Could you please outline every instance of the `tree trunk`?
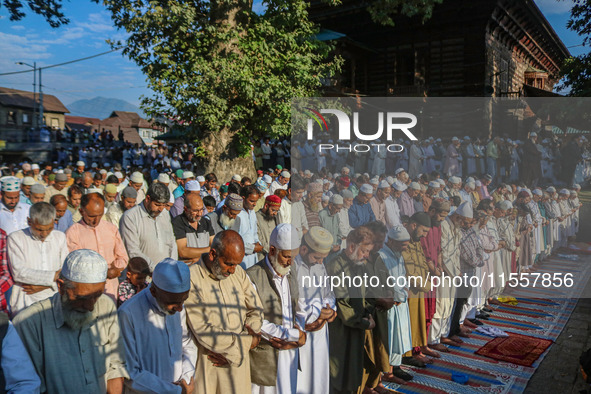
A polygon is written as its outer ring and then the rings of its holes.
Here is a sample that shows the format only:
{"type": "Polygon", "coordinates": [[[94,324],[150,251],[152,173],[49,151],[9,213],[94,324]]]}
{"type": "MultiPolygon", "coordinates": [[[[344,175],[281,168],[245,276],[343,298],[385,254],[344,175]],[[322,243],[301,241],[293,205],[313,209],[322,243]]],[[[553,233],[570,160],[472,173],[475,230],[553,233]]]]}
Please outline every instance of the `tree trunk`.
{"type": "Polygon", "coordinates": [[[206,152],[206,156],[202,162],[206,174],[211,172],[215,173],[218,178],[220,184],[229,181],[234,174],[250,177],[254,182],[256,179],[256,172],[252,158],[250,155],[246,157],[239,157],[233,146],[234,144],[233,139],[235,132],[225,128],[217,132],[213,132],[206,135],[202,141],[202,145],[206,152]]]}

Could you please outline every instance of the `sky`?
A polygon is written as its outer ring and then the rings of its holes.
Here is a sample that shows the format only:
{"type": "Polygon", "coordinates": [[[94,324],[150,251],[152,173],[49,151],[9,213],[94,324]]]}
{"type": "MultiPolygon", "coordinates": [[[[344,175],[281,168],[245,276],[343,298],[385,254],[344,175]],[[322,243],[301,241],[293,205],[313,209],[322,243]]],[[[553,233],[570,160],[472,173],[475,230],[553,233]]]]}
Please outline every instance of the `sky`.
{"type": "MultiPolygon", "coordinates": [[[[86,0],[64,0],[64,11],[71,23],[53,30],[43,18],[28,12],[25,18],[17,22],[10,22],[4,8],[0,9],[0,73],[25,70],[29,67],[15,64],[16,62],[37,63],[37,66],[46,66],[97,54],[111,49],[106,39],[121,40],[125,38],[125,34],[115,28],[103,6],[86,0]]],[[[141,95],[150,95],[145,78],[137,66],[118,52],[114,52],[94,59],[45,70],[43,74],[44,93],[55,95],[66,105],[80,99],[90,99],[98,96],[122,99],[135,105],[139,105],[141,95]]],[[[538,5],[554,29],[573,55],[586,53],[590,48],[581,47],[582,39],[566,27],[572,0],[534,0],[538,5]]],[[[0,76],[0,86],[25,90],[33,90],[33,73],[0,76]]],[[[257,9],[261,9],[260,1],[255,1],[257,9]]]]}

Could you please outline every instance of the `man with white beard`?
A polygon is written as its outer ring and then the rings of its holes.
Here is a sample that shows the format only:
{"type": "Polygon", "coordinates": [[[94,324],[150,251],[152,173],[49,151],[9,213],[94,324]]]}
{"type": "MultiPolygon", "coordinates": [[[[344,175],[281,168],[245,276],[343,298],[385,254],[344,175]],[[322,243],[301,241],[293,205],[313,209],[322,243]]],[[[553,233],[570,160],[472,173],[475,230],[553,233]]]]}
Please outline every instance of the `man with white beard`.
{"type": "Polygon", "coordinates": [[[124,352],[115,304],[104,292],[108,266],[106,260],[96,252],[88,249],[80,249],[70,253],[65,260],[57,281],[59,292],[50,298],[34,304],[20,313],[14,320],[14,325],[22,340],[41,379],[41,392],[56,393],[122,393],[124,378],[129,378],[126,368],[124,352]]]}
{"type": "Polygon", "coordinates": [[[297,274],[291,271],[291,266],[293,259],[297,254],[300,246],[300,241],[297,231],[294,226],[289,223],[282,223],[274,229],[271,235],[269,253],[266,258],[247,270],[248,275],[262,301],[264,318],[261,330],[262,339],[260,345],[250,351],[252,394],[291,393],[297,392],[297,373],[299,362],[299,350],[306,342],[306,334],[304,330],[306,317],[306,308],[303,299],[299,299],[298,290],[297,274]]]}
{"type": "Polygon", "coordinates": [[[297,394],[306,394],[315,392],[322,393],[329,392],[329,336],[327,323],[331,323],[336,317],[336,306],[334,294],[327,286],[318,286],[313,283],[319,283],[327,274],[323,262],[328,255],[333,245],[333,236],[326,230],[319,227],[312,227],[309,232],[304,235],[298,254],[294,260],[294,267],[297,273],[300,299],[306,304],[306,322],[305,329],[307,333],[307,339],[305,345],[300,348],[300,362],[301,370],[298,370],[297,389],[297,394]]]}
{"type": "Polygon", "coordinates": [[[238,232],[240,228],[240,219],[239,215],[243,208],[243,199],[237,194],[231,193],[226,198],[223,206],[219,209],[206,215],[205,217],[210,220],[215,234],[225,230],[233,230],[238,232]]]}

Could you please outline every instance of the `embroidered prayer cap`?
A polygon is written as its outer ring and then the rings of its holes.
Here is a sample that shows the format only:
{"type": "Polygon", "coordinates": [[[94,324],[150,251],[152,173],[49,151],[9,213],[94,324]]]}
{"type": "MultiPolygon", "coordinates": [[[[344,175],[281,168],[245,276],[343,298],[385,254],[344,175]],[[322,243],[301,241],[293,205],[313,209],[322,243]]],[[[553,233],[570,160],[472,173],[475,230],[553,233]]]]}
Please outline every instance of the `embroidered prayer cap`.
{"type": "Polygon", "coordinates": [[[186,191],[200,191],[201,189],[201,187],[198,181],[192,180],[186,182],[185,187],[184,187],[186,191]]]}
{"type": "Polygon", "coordinates": [[[403,168],[399,168],[395,171],[395,175],[397,175],[401,173],[401,172],[405,172],[406,170],[403,168]]]}
{"type": "Polygon", "coordinates": [[[269,244],[279,250],[292,250],[296,249],[300,247],[300,240],[298,232],[296,228],[290,223],[281,223],[273,230],[270,236],[269,244]]]}
{"type": "Polygon", "coordinates": [[[124,198],[131,198],[136,199],[137,197],[137,193],[136,189],[130,186],[126,186],[128,187],[124,188],[121,194],[121,197],[124,198]]]}
{"type": "Polygon", "coordinates": [[[268,184],[272,183],[272,181],[273,181],[271,177],[267,174],[268,175],[264,175],[262,179],[264,179],[262,180],[268,184]]]}
{"type": "Polygon", "coordinates": [[[468,202],[463,202],[463,203],[459,205],[455,212],[455,214],[468,218],[473,218],[473,210],[471,206],[468,202]]]}
{"type": "Polygon", "coordinates": [[[82,283],[87,283],[92,284],[105,282],[107,278],[107,274],[108,266],[106,261],[100,254],[93,250],[87,249],[80,249],[70,252],[65,260],[60,274],[65,278],[73,282],[82,283]]]}
{"type": "Polygon", "coordinates": [[[241,211],[243,208],[243,198],[237,194],[233,193],[232,193],[227,196],[225,200],[225,204],[229,209],[234,210],[241,211]]]}
{"type": "Polygon", "coordinates": [[[131,182],[138,183],[142,183],[144,182],[144,178],[142,173],[137,171],[133,173],[130,178],[131,182]]]}
{"type": "Polygon", "coordinates": [[[186,263],[170,258],[166,258],[155,266],[152,276],[152,282],[157,288],[167,292],[177,294],[186,292],[190,290],[190,270],[186,263]]]}
{"type": "Polygon", "coordinates": [[[18,178],[11,176],[7,176],[2,178],[1,177],[0,183],[1,181],[1,191],[4,192],[13,192],[20,191],[20,181],[18,178]]]}
{"type": "Polygon", "coordinates": [[[281,207],[281,199],[279,196],[275,195],[270,195],[266,197],[265,202],[267,204],[271,206],[281,207]]]}
{"type": "Polygon", "coordinates": [[[451,208],[451,206],[450,202],[441,198],[435,198],[431,203],[430,208],[434,209],[441,212],[445,211],[449,212],[451,208]]]}
{"type": "Polygon", "coordinates": [[[305,244],[311,249],[316,252],[325,254],[330,252],[334,241],[333,237],[329,231],[321,227],[317,226],[312,226],[309,230],[303,237],[305,244]]]}
{"type": "Polygon", "coordinates": [[[410,235],[407,230],[404,226],[394,226],[388,231],[387,235],[387,239],[392,239],[392,240],[404,242],[405,241],[410,241],[410,235]]]}
{"type": "Polygon", "coordinates": [[[309,194],[322,192],[323,188],[323,185],[317,182],[313,182],[308,185],[308,192],[311,193],[309,194]]]}
{"type": "Polygon", "coordinates": [[[268,185],[262,178],[259,178],[255,183],[255,187],[259,193],[265,193],[268,189],[269,186],[268,185]]]}
{"type": "MultiPolygon", "coordinates": [[[[159,183],[163,183],[166,184],[170,183],[170,178],[167,174],[163,173],[160,173],[157,179],[159,183]]],[[[138,181],[137,183],[139,183],[138,181]]]]}

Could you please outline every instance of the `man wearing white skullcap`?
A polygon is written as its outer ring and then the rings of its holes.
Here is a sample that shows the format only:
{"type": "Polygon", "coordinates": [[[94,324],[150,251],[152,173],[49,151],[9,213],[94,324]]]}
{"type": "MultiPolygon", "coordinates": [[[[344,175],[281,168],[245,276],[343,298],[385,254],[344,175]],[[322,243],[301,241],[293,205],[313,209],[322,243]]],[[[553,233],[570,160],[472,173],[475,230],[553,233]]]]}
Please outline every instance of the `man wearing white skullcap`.
{"type": "Polygon", "coordinates": [[[129,179],[129,186],[133,187],[137,192],[138,194],[136,199],[136,203],[139,204],[145,199],[146,193],[144,187],[145,182],[144,177],[142,173],[137,171],[132,173],[129,179]]]}
{"type": "Polygon", "coordinates": [[[364,184],[359,188],[359,193],[353,202],[348,212],[350,225],[354,228],[358,227],[375,220],[375,216],[373,211],[369,202],[373,195],[373,187],[368,184],[364,184]]]}
{"type": "Polygon", "coordinates": [[[305,305],[298,295],[297,273],[291,273],[291,264],[298,252],[300,241],[296,228],[291,223],[282,223],[274,229],[271,235],[269,253],[265,259],[248,269],[247,273],[263,303],[263,314],[264,318],[261,330],[263,339],[256,352],[250,351],[252,387],[252,393],[263,394],[268,392],[295,393],[297,389],[298,349],[306,343],[305,324],[305,305]]]}
{"type": "Polygon", "coordinates": [[[316,281],[323,280],[327,275],[323,262],[332,249],[335,242],[332,236],[327,230],[320,227],[313,227],[304,235],[298,254],[294,260],[293,267],[297,273],[300,294],[299,298],[304,300],[306,307],[306,325],[307,337],[305,345],[300,348],[299,353],[301,368],[298,372],[297,381],[297,393],[311,393],[315,392],[324,393],[329,393],[329,339],[328,324],[336,319],[336,303],[334,294],[328,286],[318,287],[311,285],[316,281]]]}
{"type": "Polygon", "coordinates": [[[375,217],[375,220],[382,222],[384,224],[386,224],[386,201],[390,194],[391,190],[391,186],[386,180],[382,180],[379,184],[375,195],[371,198],[369,202],[375,217]]]}
{"type": "Polygon", "coordinates": [[[397,201],[400,212],[401,215],[412,216],[415,212],[414,198],[420,193],[420,185],[416,182],[412,182],[406,190],[400,196],[397,201]]]}
{"type": "Polygon", "coordinates": [[[20,180],[15,177],[4,177],[0,179],[1,189],[0,220],[0,228],[5,231],[7,235],[10,235],[11,233],[28,227],[27,222],[27,218],[29,213],[30,205],[20,202],[20,180]]]}
{"type": "Polygon", "coordinates": [[[130,378],[126,370],[124,350],[115,305],[107,296],[103,294],[108,267],[106,261],[96,252],[85,249],[80,249],[69,254],[65,260],[57,282],[59,293],[24,310],[14,320],[14,324],[41,378],[41,392],[56,393],[91,393],[122,392],[124,378],[130,378]]]}
{"type": "Polygon", "coordinates": [[[171,259],[166,259],[157,264],[152,275],[152,282],[147,290],[142,291],[124,303],[118,313],[125,347],[127,366],[130,378],[125,384],[129,390],[140,392],[175,393],[194,393],[194,385],[195,364],[197,360],[197,348],[189,333],[186,321],[186,312],[183,305],[188,297],[190,286],[190,269],[184,262],[171,259]]]}
{"type": "Polygon", "coordinates": [[[321,227],[327,230],[332,236],[335,244],[331,246],[334,253],[341,249],[340,248],[342,235],[340,232],[340,221],[339,212],[343,209],[344,201],[342,196],[338,194],[334,194],[330,199],[327,207],[320,211],[319,216],[321,227]]]}
{"type": "Polygon", "coordinates": [[[209,252],[202,255],[202,259],[190,267],[191,285],[188,299],[185,304],[188,324],[196,341],[198,351],[196,370],[195,393],[229,393],[236,392],[240,386],[242,392],[251,392],[251,374],[249,350],[259,345],[262,320],[262,303],[244,270],[239,266],[244,257],[244,244],[239,234],[231,229],[217,233],[214,238],[209,252]],[[220,302],[220,299],[233,300],[229,302],[220,302]]]}

